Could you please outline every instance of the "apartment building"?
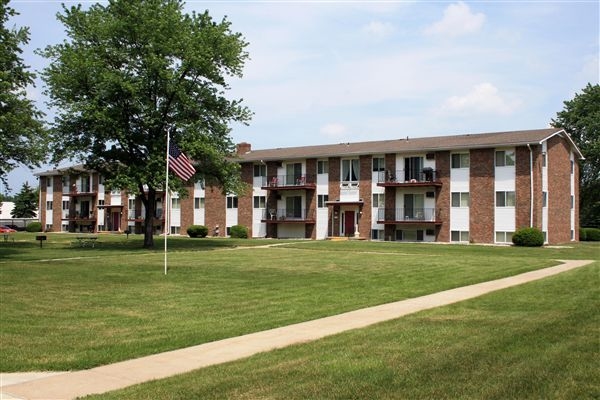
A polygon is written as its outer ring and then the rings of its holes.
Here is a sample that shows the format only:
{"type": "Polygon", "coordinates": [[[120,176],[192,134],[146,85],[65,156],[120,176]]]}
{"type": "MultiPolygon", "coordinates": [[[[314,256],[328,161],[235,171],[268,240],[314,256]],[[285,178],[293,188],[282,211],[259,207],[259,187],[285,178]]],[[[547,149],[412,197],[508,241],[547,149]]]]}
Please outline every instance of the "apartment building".
{"type": "MultiPolygon", "coordinates": [[[[170,233],[183,235],[189,225],[198,224],[207,226],[211,233],[226,236],[233,225],[245,225],[254,237],[323,239],[342,236],[372,240],[493,243],[510,243],[514,232],[520,227],[533,226],[543,230],[547,243],[561,243],[578,240],[578,161],[582,155],[566,132],[560,128],[404,139],[256,150],[248,142],[237,145],[237,161],[241,166],[241,177],[248,187],[247,192],[240,196],[223,194],[219,187],[205,187],[200,181],[188,187],[189,197],[172,196],[170,203],[170,233]]],[[[75,167],[39,173],[41,221],[49,231],[142,231],[144,210],[139,199],[122,192],[107,192],[98,174],[75,167]]],[[[164,231],[164,193],[158,200],[154,224],[157,233],[164,231]]]]}

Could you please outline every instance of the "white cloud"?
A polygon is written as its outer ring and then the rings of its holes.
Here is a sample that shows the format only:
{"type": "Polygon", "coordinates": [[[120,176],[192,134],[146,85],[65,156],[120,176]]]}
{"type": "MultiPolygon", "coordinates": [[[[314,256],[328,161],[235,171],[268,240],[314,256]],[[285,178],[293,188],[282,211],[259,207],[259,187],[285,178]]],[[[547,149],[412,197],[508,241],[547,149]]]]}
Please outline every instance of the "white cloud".
{"type": "Polygon", "coordinates": [[[445,9],[443,17],[440,21],[436,22],[425,29],[426,34],[434,35],[455,36],[459,36],[476,32],[482,28],[486,18],[483,13],[472,13],[468,5],[461,1],[455,4],[451,4],[445,9]]]}
{"type": "Polygon", "coordinates": [[[343,137],[347,130],[346,126],[340,123],[328,123],[330,124],[323,125],[320,129],[320,133],[324,135],[332,138],[336,138],[343,137]]]}
{"type": "Polygon", "coordinates": [[[371,37],[379,38],[383,38],[388,36],[394,33],[396,29],[394,25],[388,22],[373,21],[368,24],[362,27],[361,31],[371,37]]]}
{"type": "Polygon", "coordinates": [[[485,82],[477,85],[468,93],[462,96],[453,96],[447,99],[442,106],[442,112],[464,114],[470,113],[481,114],[494,114],[507,115],[512,113],[521,105],[521,101],[514,99],[510,99],[509,96],[501,95],[496,87],[490,83],[485,82]]]}

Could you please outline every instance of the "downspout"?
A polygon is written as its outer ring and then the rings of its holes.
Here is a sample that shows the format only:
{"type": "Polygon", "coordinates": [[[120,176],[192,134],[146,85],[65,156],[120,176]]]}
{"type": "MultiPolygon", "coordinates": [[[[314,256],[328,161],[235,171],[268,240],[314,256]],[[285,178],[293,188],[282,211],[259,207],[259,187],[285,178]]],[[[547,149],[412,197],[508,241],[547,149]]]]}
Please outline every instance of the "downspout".
{"type": "Polygon", "coordinates": [[[533,155],[532,150],[530,144],[527,144],[530,154],[530,227],[533,227],[533,219],[534,201],[533,197],[534,193],[533,184],[533,155]]]}

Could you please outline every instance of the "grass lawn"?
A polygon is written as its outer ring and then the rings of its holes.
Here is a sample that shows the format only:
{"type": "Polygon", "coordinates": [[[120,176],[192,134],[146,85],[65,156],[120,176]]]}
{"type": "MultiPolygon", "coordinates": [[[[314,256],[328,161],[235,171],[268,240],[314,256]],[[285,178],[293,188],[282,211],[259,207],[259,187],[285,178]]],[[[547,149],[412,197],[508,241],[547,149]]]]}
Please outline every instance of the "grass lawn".
{"type": "Polygon", "coordinates": [[[72,246],[73,236],[66,234],[48,234],[48,240],[41,250],[31,234],[15,234],[15,243],[0,243],[0,372],[81,369],[271,328],[510,275],[556,264],[556,259],[598,259],[600,247],[592,244],[581,244],[559,249],[527,249],[506,247],[464,246],[360,242],[327,242],[299,241],[271,248],[259,246],[283,241],[169,238],[169,273],[165,277],[163,269],[162,239],[157,238],[157,251],[141,249],[141,236],[100,235],[96,249],[72,246]]]}
{"type": "Polygon", "coordinates": [[[89,399],[403,399],[596,399],[600,397],[600,351],[599,284],[600,263],[538,281],[492,293],[475,299],[419,313],[359,330],[352,331],[309,343],[261,354],[239,361],[212,367],[98,396],[90,396],[89,399]]]}

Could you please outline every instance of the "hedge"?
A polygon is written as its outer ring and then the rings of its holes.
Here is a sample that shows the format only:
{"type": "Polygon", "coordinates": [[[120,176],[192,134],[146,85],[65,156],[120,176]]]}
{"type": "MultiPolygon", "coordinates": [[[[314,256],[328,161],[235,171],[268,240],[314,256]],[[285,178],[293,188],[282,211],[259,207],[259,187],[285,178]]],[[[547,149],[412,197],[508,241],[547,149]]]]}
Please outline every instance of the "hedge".
{"type": "Polygon", "coordinates": [[[206,226],[200,225],[191,225],[191,226],[187,228],[187,233],[191,238],[195,238],[199,237],[202,238],[206,237],[208,233],[208,229],[206,226]]]}
{"type": "Polygon", "coordinates": [[[513,235],[512,239],[513,243],[517,246],[534,247],[538,247],[543,246],[544,242],[544,237],[542,231],[536,228],[531,227],[527,227],[518,229],[513,235]]]}
{"type": "Polygon", "coordinates": [[[230,228],[230,237],[233,238],[248,238],[248,230],[245,226],[239,225],[235,225],[230,228]]]}
{"type": "Polygon", "coordinates": [[[580,228],[580,235],[579,240],[582,241],[600,241],[600,229],[596,228],[580,228]]]}

